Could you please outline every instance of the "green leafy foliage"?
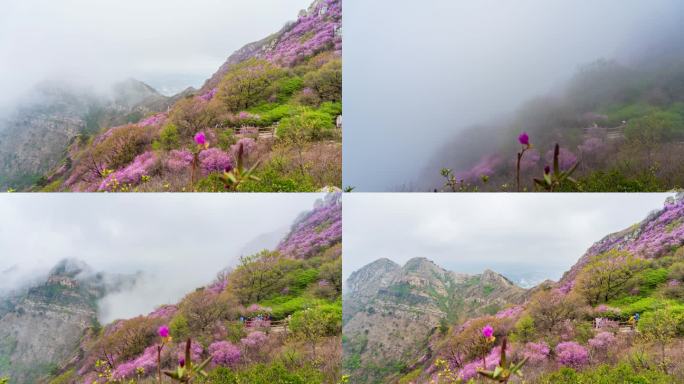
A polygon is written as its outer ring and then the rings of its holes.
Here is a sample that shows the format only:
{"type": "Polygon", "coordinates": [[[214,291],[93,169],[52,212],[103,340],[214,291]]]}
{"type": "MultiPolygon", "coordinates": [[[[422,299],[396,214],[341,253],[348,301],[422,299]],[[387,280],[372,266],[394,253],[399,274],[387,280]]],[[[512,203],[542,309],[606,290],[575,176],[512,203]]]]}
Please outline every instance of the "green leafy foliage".
{"type": "Polygon", "coordinates": [[[669,384],[675,382],[673,377],[656,370],[636,370],[630,365],[626,363],[621,363],[615,366],[605,364],[593,369],[580,372],[575,371],[574,369],[565,367],[556,372],[544,377],[540,381],[541,384],[669,384]]]}
{"type": "Polygon", "coordinates": [[[256,364],[238,372],[232,370],[227,368],[218,368],[211,372],[206,379],[199,380],[198,383],[225,384],[240,384],[244,383],[257,384],[271,384],[275,383],[292,384],[316,384],[323,383],[323,374],[314,367],[308,364],[301,367],[288,368],[280,362],[269,364],[256,364]]]}
{"type": "Polygon", "coordinates": [[[284,85],[277,81],[281,79],[285,76],[284,70],[266,61],[254,59],[250,59],[239,64],[232,68],[225,76],[219,85],[217,97],[230,112],[237,112],[251,108],[267,101],[272,95],[280,90],[279,86],[284,85]]]}
{"type": "Polygon", "coordinates": [[[334,125],[333,117],[329,114],[325,112],[302,108],[296,115],[281,120],[280,124],[277,130],[278,137],[291,142],[300,141],[313,141],[320,140],[331,137],[333,133],[334,125]]]}
{"type": "Polygon", "coordinates": [[[156,150],[162,149],[168,151],[179,147],[180,141],[180,137],[178,129],[176,125],[171,122],[163,127],[159,134],[159,139],[153,143],[153,148],[156,150]]]}

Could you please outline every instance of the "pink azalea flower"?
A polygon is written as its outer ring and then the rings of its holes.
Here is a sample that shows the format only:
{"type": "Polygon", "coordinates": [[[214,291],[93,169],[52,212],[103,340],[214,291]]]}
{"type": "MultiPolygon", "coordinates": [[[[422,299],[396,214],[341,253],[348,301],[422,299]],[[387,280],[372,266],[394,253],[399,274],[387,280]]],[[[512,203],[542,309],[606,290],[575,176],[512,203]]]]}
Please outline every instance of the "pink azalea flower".
{"type": "Polygon", "coordinates": [[[206,144],[206,137],[204,133],[205,132],[200,132],[195,135],[194,139],[197,144],[202,146],[206,144]]]}

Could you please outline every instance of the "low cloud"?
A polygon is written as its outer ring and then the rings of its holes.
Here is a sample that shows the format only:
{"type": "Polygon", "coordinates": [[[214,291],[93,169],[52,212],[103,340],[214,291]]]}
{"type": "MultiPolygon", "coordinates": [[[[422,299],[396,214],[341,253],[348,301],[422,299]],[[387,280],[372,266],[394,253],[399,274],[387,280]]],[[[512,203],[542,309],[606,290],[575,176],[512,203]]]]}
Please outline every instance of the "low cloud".
{"type": "Polygon", "coordinates": [[[220,270],[235,265],[239,257],[264,249],[273,249],[289,229],[297,215],[312,208],[315,200],[324,196],[317,194],[247,194],[235,195],[213,194],[146,194],[142,195],[68,194],[5,194],[0,196],[0,212],[4,213],[0,226],[0,275],[0,294],[40,281],[56,263],[65,258],[79,259],[91,266],[93,270],[112,274],[141,275],[133,289],[119,292],[102,300],[100,311],[103,322],[148,313],[160,304],[173,304],[185,294],[212,281],[220,270]]]}

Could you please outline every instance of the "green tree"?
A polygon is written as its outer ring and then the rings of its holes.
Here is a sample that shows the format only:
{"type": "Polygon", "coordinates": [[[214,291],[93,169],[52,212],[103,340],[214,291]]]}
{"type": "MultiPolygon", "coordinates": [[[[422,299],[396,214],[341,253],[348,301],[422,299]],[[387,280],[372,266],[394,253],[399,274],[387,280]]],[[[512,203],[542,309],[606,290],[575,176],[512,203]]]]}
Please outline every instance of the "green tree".
{"type": "Polygon", "coordinates": [[[597,256],[590,261],[582,270],[577,279],[577,289],[592,306],[615,298],[622,294],[625,286],[636,273],[643,269],[644,265],[643,260],[635,257],[630,253],[626,251],[611,250],[603,254],[597,256]]]}
{"type": "Polygon", "coordinates": [[[638,325],[638,329],[646,340],[658,346],[660,350],[660,365],[663,371],[667,374],[667,367],[668,363],[666,355],[666,346],[673,340],[677,333],[677,328],[682,320],[680,315],[668,309],[660,309],[644,315],[638,325]]]}
{"type": "Polygon", "coordinates": [[[154,143],[155,149],[159,149],[170,150],[174,149],[178,147],[180,142],[180,138],[177,126],[173,123],[169,123],[162,128],[159,135],[159,140],[154,143]]]}
{"type": "Polygon", "coordinates": [[[283,259],[277,252],[263,251],[262,252],[252,256],[240,258],[240,263],[233,273],[230,283],[231,290],[235,293],[241,303],[246,304],[255,303],[265,299],[274,294],[279,292],[285,287],[287,283],[283,278],[289,269],[287,264],[291,264],[295,261],[283,259]]]}
{"type": "Polygon", "coordinates": [[[312,351],[313,359],[316,360],[316,345],[319,340],[325,336],[338,334],[340,330],[342,318],[341,313],[336,307],[321,307],[309,308],[303,311],[296,312],[292,317],[289,323],[289,328],[294,336],[303,340],[309,344],[312,351]]]}
{"type": "Polygon", "coordinates": [[[316,71],[307,73],[304,78],[304,86],[310,88],[315,91],[320,98],[321,101],[327,101],[336,102],[341,101],[342,95],[342,65],[341,60],[331,60],[316,71]]]}
{"type": "Polygon", "coordinates": [[[559,327],[567,320],[573,320],[580,317],[583,306],[582,301],[575,295],[565,295],[555,290],[550,289],[537,293],[533,298],[529,307],[529,313],[534,321],[534,326],[538,332],[551,333],[557,331],[559,327]]]}
{"type": "Polygon", "coordinates": [[[185,137],[189,137],[206,128],[212,128],[219,123],[218,116],[218,112],[215,104],[211,103],[208,104],[194,97],[186,97],[176,103],[169,116],[171,121],[177,128],[180,134],[185,137]]]}
{"type": "Polygon", "coordinates": [[[275,92],[273,85],[286,74],[283,70],[264,60],[250,59],[235,66],[224,77],[218,87],[218,92],[217,97],[230,112],[237,112],[242,111],[266,102],[275,92]]]}

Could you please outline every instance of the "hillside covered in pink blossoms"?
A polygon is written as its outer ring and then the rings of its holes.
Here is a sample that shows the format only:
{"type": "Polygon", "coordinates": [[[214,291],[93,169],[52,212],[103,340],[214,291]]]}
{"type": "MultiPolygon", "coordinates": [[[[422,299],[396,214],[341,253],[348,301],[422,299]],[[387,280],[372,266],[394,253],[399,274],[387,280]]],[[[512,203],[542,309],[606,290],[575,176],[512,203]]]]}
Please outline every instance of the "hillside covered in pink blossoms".
{"type": "Polygon", "coordinates": [[[191,340],[190,357],[194,365],[207,360],[207,378],[194,381],[200,383],[246,382],[253,383],[307,383],[336,384],[340,378],[341,342],[341,231],[329,231],[321,238],[309,234],[323,223],[341,225],[341,202],[339,194],[331,194],[319,200],[311,211],[303,213],[295,223],[286,239],[297,239],[297,247],[263,252],[242,258],[239,264],[228,272],[219,273],[215,281],[188,294],[177,304],[162,304],[152,313],[134,318],[117,320],[110,324],[89,327],[71,361],[56,362],[58,372],[51,379],[61,383],[87,384],[156,382],[160,357],[163,370],[175,370],[177,366],[187,364],[185,353],[187,340],[191,340]]]}
{"type": "MultiPolygon", "coordinates": [[[[504,339],[506,343],[505,352],[508,363],[523,363],[521,370],[525,383],[543,384],[600,383],[673,383],[684,381],[683,349],[684,345],[684,194],[680,193],[667,199],[662,208],[649,214],[644,220],[622,231],[609,235],[595,243],[558,282],[547,281],[527,291],[527,299],[522,305],[513,303],[491,315],[474,317],[457,323],[443,323],[425,340],[424,354],[407,357],[403,362],[377,368],[384,377],[383,383],[443,384],[490,383],[480,371],[494,371],[500,366],[504,339]]],[[[345,355],[345,366],[353,373],[350,357],[345,355]]],[[[523,383],[522,379],[514,374],[508,382],[523,383]]]]}
{"type": "Polygon", "coordinates": [[[463,129],[432,155],[427,178],[433,188],[447,192],[458,191],[518,191],[517,179],[520,174],[520,191],[545,190],[533,180],[544,178],[546,167],[553,167],[554,146],[559,145],[559,168],[563,171],[572,170],[572,178],[560,180],[554,191],[577,192],[664,192],[684,186],[683,156],[684,142],[684,89],[673,84],[680,84],[684,71],[680,58],[672,57],[647,58],[644,62],[662,60],[659,64],[650,66],[627,64],[602,60],[582,66],[577,72],[560,90],[527,101],[521,100],[516,112],[501,121],[483,122],[463,129]],[[518,166],[517,154],[521,149],[517,137],[523,133],[528,136],[531,147],[526,150],[518,166]],[[440,169],[449,169],[459,184],[456,189],[440,176],[440,169]]]}
{"type": "Polygon", "coordinates": [[[260,42],[250,44],[232,55],[199,91],[178,95],[171,107],[148,114],[134,123],[109,127],[76,137],[64,152],[64,159],[30,189],[35,191],[106,192],[309,192],[341,189],[342,41],[342,4],[340,0],[316,0],[308,9],[301,12],[296,21],[289,23],[279,32],[260,42]]]}
{"type": "Polygon", "coordinates": [[[342,225],[341,194],[330,194],[325,200],[320,202],[312,211],[305,214],[295,222],[290,233],[278,246],[278,251],[284,255],[288,255],[297,258],[305,258],[339,241],[342,235],[342,225]]]}

